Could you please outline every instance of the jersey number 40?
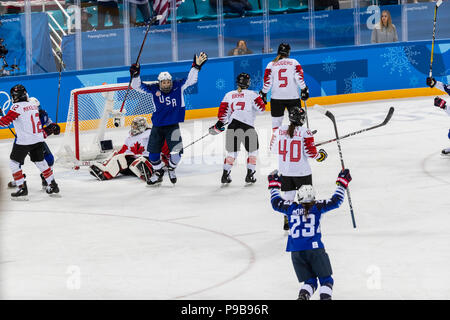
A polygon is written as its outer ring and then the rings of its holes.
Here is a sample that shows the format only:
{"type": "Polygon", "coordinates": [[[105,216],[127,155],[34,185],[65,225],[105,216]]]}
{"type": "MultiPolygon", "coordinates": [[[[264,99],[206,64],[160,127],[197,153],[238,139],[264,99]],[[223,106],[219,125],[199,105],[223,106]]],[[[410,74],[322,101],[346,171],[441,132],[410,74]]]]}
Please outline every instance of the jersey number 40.
{"type": "Polygon", "coordinates": [[[288,152],[287,144],[287,140],[282,140],[284,141],[279,141],[279,154],[283,156],[283,160],[285,163],[287,159],[287,155],[289,152],[289,162],[299,162],[301,158],[302,150],[301,145],[301,141],[297,140],[294,140],[290,141],[289,146],[289,150],[288,152]]]}

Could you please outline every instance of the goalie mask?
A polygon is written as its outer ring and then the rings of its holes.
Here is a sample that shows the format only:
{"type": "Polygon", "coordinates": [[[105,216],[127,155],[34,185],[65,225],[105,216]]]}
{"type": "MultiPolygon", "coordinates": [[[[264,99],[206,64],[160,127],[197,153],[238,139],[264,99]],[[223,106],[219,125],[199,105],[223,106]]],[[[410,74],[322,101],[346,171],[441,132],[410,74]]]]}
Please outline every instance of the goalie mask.
{"type": "Polygon", "coordinates": [[[289,113],[289,121],[296,126],[301,126],[304,124],[305,120],[305,111],[300,107],[295,107],[291,109],[289,113]]]}
{"type": "Polygon", "coordinates": [[[299,203],[311,203],[315,202],[315,191],[312,185],[302,185],[298,191],[297,192],[297,199],[299,203]]]}
{"type": "Polygon", "coordinates": [[[161,72],[158,76],[159,86],[160,90],[165,93],[167,94],[168,93],[172,90],[173,83],[172,82],[172,77],[169,72],[161,72]]]}
{"type": "Polygon", "coordinates": [[[145,118],[143,117],[138,117],[134,118],[131,124],[130,134],[133,136],[137,135],[141,133],[142,133],[149,128],[149,126],[145,118]]]}
{"type": "Polygon", "coordinates": [[[246,73],[240,73],[237,78],[236,82],[238,86],[242,89],[247,89],[250,85],[251,82],[250,75],[246,73]]]}
{"type": "Polygon", "coordinates": [[[26,90],[24,86],[20,84],[18,84],[11,88],[10,92],[13,103],[15,103],[24,101],[28,101],[28,95],[26,90]]]}

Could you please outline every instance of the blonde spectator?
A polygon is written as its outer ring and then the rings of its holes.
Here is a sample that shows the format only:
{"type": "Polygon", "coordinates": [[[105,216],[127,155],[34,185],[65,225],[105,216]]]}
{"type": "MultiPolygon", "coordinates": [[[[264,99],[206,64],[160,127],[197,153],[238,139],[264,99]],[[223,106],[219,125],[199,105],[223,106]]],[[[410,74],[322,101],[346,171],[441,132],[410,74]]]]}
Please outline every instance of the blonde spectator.
{"type": "Polygon", "coordinates": [[[372,32],[371,43],[381,43],[396,42],[398,41],[398,37],[395,25],[392,23],[392,19],[390,14],[388,10],[383,10],[381,16],[380,22],[375,27],[372,32]]]}

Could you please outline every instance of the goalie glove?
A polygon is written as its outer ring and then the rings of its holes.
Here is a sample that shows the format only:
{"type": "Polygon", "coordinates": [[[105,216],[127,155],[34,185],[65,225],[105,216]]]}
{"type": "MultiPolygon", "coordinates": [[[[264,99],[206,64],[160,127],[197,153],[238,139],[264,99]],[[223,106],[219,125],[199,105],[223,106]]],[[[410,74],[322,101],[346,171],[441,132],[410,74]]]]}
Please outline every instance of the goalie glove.
{"type": "Polygon", "coordinates": [[[266,103],[267,105],[267,93],[265,93],[261,90],[260,89],[259,94],[262,99],[265,105],[266,103]]]}
{"type": "Polygon", "coordinates": [[[315,158],[317,162],[323,162],[327,157],[328,156],[325,150],[323,149],[319,149],[316,158],[315,158]]]}
{"type": "Polygon", "coordinates": [[[349,169],[343,169],[339,174],[337,179],[335,183],[339,186],[345,187],[343,188],[347,189],[349,183],[352,179],[349,169]]]}
{"type": "Polygon", "coordinates": [[[446,101],[443,99],[439,97],[435,97],[434,102],[434,106],[436,106],[442,109],[445,109],[446,107],[446,101]]]}
{"type": "Polygon", "coordinates": [[[309,90],[307,86],[305,88],[301,89],[301,100],[306,101],[309,97],[309,90]]]}
{"type": "Polygon", "coordinates": [[[205,52],[201,52],[198,56],[194,54],[194,57],[192,66],[200,71],[202,66],[208,59],[208,57],[206,53],[205,52]]]}
{"type": "Polygon", "coordinates": [[[224,131],[225,129],[225,124],[223,122],[219,120],[215,125],[209,128],[209,133],[212,135],[216,135],[224,131]]]}
{"type": "Polygon", "coordinates": [[[281,188],[281,184],[280,177],[278,174],[278,170],[273,170],[268,176],[268,181],[269,183],[268,188],[270,189],[277,188],[277,189],[281,188]]]}
{"type": "Polygon", "coordinates": [[[433,88],[436,84],[436,80],[432,77],[427,77],[426,82],[427,85],[431,87],[429,88],[433,88]]]}
{"type": "Polygon", "coordinates": [[[130,68],[130,74],[131,78],[134,78],[139,76],[140,74],[140,65],[139,63],[135,64],[137,63],[133,64],[132,64],[130,68]]]}

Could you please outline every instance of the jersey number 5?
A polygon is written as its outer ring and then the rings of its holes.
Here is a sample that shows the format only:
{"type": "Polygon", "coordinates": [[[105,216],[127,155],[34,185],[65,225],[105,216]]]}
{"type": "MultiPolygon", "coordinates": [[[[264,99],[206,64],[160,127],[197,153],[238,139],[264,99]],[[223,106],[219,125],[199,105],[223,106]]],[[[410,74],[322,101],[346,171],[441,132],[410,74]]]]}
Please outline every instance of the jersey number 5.
{"type": "Polygon", "coordinates": [[[280,69],[278,73],[278,78],[280,82],[279,88],[280,87],[286,87],[288,84],[288,79],[287,77],[282,75],[282,73],[283,73],[287,71],[287,69],[280,69]]]}
{"type": "Polygon", "coordinates": [[[31,121],[33,129],[33,134],[37,133],[41,133],[43,132],[42,125],[39,118],[39,113],[34,114],[36,115],[31,115],[31,121]],[[36,117],[36,122],[34,118],[34,117],[36,117]]]}
{"type": "MultiPolygon", "coordinates": [[[[301,145],[301,141],[297,140],[292,140],[289,145],[289,162],[299,162],[301,158],[301,150],[302,152],[301,145]]],[[[288,153],[287,146],[287,139],[282,141],[279,141],[279,154],[284,156],[283,157],[283,161],[286,162],[287,154],[288,153]],[[283,146],[282,148],[282,143],[283,142],[283,146]]]]}

